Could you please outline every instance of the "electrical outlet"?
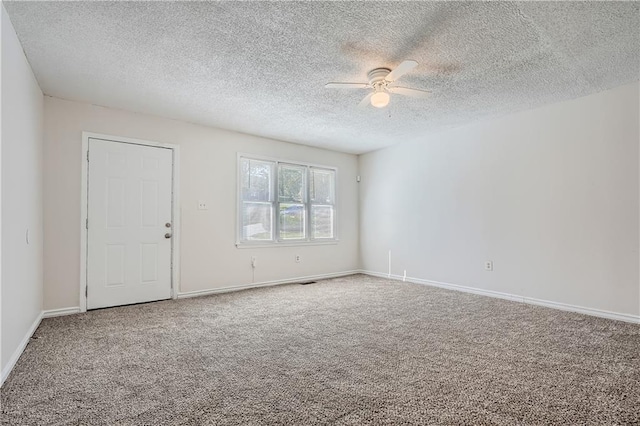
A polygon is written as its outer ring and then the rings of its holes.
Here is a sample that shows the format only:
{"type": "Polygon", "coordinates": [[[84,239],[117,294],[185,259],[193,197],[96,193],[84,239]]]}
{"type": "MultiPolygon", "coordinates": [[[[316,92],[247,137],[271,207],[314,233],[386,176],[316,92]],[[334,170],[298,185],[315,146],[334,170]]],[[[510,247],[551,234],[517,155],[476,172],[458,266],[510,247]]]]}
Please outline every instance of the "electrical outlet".
{"type": "Polygon", "coordinates": [[[485,261],[484,267],[485,271],[493,271],[493,262],[491,261],[485,261]]]}
{"type": "Polygon", "coordinates": [[[296,263],[300,263],[301,260],[301,256],[299,255],[295,255],[295,261],[296,263]]]}
{"type": "Polygon", "coordinates": [[[208,206],[206,202],[207,201],[198,201],[198,210],[208,210],[208,206]]]}
{"type": "Polygon", "coordinates": [[[257,260],[256,256],[252,256],[251,259],[251,264],[252,268],[256,268],[257,264],[257,260]]]}

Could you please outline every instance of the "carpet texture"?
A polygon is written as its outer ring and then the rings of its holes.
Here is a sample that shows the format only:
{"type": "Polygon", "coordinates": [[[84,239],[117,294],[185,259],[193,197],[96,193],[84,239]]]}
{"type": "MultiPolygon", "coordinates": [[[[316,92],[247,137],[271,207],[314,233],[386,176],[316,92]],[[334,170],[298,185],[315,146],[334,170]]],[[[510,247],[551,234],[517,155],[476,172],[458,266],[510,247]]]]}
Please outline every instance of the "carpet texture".
{"type": "Polygon", "coordinates": [[[344,425],[377,424],[638,424],[640,420],[640,326],[436,288],[358,275],[305,285],[285,285],[198,298],[107,309],[43,321],[2,389],[2,425],[200,425],[321,424],[344,425]]]}

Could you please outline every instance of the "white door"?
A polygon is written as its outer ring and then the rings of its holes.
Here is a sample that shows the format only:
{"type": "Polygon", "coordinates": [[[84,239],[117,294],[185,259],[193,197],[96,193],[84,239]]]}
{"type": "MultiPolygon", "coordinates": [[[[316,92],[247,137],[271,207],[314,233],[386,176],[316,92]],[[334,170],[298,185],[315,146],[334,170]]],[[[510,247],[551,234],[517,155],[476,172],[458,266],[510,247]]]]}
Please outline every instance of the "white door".
{"type": "Polygon", "coordinates": [[[172,202],[172,151],[166,148],[146,146],[89,138],[88,185],[87,308],[92,309],[166,299],[171,298],[172,202]]]}

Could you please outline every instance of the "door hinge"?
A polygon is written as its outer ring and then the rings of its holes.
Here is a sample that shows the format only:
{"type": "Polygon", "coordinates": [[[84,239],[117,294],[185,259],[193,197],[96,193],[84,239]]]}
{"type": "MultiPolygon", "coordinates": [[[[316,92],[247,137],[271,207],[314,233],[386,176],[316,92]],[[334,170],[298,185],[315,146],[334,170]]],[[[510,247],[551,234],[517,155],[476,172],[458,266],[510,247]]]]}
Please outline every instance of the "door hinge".
{"type": "Polygon", "coordinates": [[[88,285],[86,285],[85,290],[85,297],[88,297],[88,285]]]}
{"type": "Polygon", "coordinates": [[[87,217],[85,224],[85,227],[88,231],[88,219],[87,217]]]}
{"type": "Polygon", "coordinates": [[[89,162],[89,151],[87,151],[87,162],[89,162]]]}

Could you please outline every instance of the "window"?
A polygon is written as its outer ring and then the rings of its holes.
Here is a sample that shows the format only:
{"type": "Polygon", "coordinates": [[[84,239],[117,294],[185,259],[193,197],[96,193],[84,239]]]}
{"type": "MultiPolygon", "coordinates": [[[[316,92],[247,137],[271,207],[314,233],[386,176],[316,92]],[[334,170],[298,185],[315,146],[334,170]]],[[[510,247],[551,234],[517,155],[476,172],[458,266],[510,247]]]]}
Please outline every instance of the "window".
{"type": "Polygon", "coordinates": [[[241,164],[242,187],[241,192],[241,196],[242,204],[241,208],[242,216],[242,240],[247,241],[272,241],[274,235],[272,222],[274,197],[273,196],[273,184],[272,186],[274,165],[272,162],[248,159],[242,159],[241,164]]]}
{"type": "Polygon", "coordinates": [[[309,189],[310,199],[310,217],[311,233],[314,239],[327,238],[334,238],[335,192],[335,171],[327,169],[315,168],[309,168],[310,180],[310,185],[309,189]]]}
{"type": "Polygon", "coordinates": [[[273,243],[302,243],[332,241],[336,240],[335,198],[336,170],[333,168],[273,160],[246,157],[241,155],[239,159],[239,221],[238,244],[273,243]]]}

